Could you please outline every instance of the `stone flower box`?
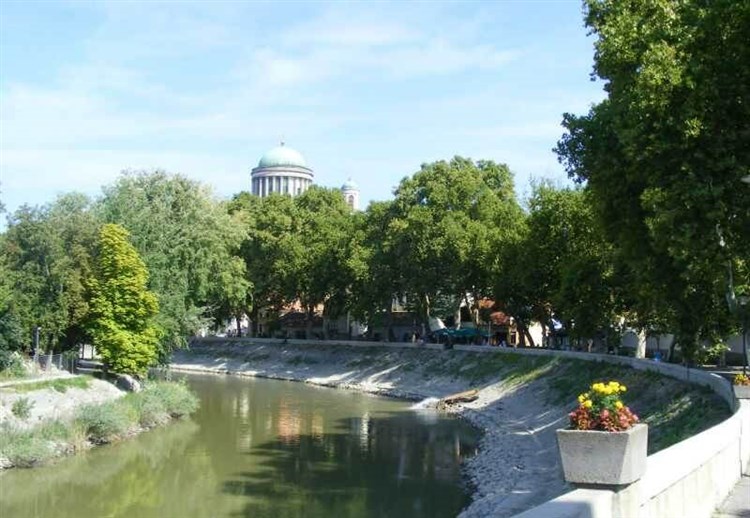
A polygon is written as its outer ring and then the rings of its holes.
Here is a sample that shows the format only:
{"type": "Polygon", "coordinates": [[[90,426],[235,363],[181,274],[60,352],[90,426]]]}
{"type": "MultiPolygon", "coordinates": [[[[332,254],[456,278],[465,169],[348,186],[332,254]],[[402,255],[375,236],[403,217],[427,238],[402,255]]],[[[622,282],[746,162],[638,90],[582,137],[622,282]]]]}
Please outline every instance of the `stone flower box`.
{"type": "Polygon", "coordinates": [[[750,385],[733,385],[735,397],[738,399],[750,399],[750,385]]]}
{"type": "Polygon", "coordinates": [[[567,482],[579,484],[613,485],[625,485],[636,481],[642,476],[646,468],[648,433],[647,425],[638,423],[626,431],[618,432],[580,430],[557,430],[558,444],[565,478],[567,482]]]}

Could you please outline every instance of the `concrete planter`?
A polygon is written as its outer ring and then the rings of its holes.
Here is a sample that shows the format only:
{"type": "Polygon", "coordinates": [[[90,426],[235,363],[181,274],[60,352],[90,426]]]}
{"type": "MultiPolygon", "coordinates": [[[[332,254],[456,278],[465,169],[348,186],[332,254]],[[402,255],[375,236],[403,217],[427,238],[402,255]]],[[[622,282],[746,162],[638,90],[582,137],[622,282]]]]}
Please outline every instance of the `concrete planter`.
{"type": "Polygon", "coordinates": [[[750,385],[733,385],[735,397],[738,399],[750,399],[750,385]]]}
{"type": "Polygon", "coordinates": [[[629,484],[639,479],[645,471],[646,465],[648,434],[648,427],[644,424],[637,424],[626,431],[619,432],[569,430],[557,430],[558,444],[565,478],[567,482],[581,484],[610,485],[622,485],[629,484]]]}

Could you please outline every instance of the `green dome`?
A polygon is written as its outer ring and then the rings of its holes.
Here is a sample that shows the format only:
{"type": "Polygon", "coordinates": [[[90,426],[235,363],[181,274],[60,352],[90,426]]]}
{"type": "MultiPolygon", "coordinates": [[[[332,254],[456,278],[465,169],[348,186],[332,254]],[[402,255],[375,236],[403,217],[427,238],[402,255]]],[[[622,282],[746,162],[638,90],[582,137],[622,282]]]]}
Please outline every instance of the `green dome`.
{"type": "Polygon", "coordinates": [[[287,147],[282,143],[281,145],[273,148],[266,152],[259,161],[258,166],[260,168],[283,166],[307,167],[304,157],[297,151],[289,147],[287,147]]]}
{"type": "Polygon", "coordinates": [[[342,185],[341,189],[342,191],[353,190],[359,190],[359,188],[357,184],[350,178],[348,178],[346,182],[342,185]]]}

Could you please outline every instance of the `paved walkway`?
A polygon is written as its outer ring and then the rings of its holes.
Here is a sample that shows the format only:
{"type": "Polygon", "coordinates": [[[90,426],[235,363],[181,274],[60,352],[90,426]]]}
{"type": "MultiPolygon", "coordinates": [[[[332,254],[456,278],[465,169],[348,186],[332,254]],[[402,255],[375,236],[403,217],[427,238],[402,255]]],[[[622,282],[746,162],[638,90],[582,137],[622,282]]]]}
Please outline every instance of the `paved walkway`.
{"type": "Polygon", "coordinates": [[[739,483],[735,487],[729,496],[718,510],[714,513],[713,518],[750,518],[750,476],[743,476],[739,483]]]}

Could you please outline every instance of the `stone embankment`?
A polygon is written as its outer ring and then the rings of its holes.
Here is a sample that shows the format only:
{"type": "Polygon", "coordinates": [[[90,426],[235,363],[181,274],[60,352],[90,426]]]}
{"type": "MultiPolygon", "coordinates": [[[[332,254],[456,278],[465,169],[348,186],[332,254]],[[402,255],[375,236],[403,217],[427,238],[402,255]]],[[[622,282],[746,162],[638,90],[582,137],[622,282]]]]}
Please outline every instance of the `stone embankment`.
{"type": "Polygon", "coordinates": [[[79,407],[88,404],[101,404],[118,398],[126,394],[110,383],[94,378],[87,378],[86,386],[66,386],[62,383],[55,385],[51,383],[56,380],[72,380],[81,378],[61,371],[60,375],[43,377],[4,383],[0,388],[0,425],[6,426],[18,429],[30,429],[43,422],[55,419],[70,419],[79,407]],[[12,410],[14,403],[20,400],[26,400],[29,407],[29,416],[22,418],[13,414],[12,410]],[[37,384],[47,384],[35,390],[26,390],[37,384]]]}
{"type": "Polygon", "coordinates": [[[191,349],[175,355],[171,368],[178,371],[229,374],[300,381],[318,385],[350,389],[420,401],[437,401],[450,395],[475,390],[470,401],[457,401],[446,406],[447,411],[460,415],[484,432],[478,455],[466,462],[466,475],[474,491],[472,503],[461,515],[467,517],[511,516],[558,496],[571,489],[562,479],[554,431],[566,425],[567,414],[577,394],[595,380],[618,379],[629,385],[630,403],[650,425],[650,440],[654,451],[682,439],[681,433],[695,433],[728,417],[730,412],[721,398],[697,387],[669,378],[624,367],[539,354],[516,354],[512,351],[486,347],[459,347],[447,352],[436,346],[340,344],[239,339],[205,339],[192,342],[191,349]]]}

